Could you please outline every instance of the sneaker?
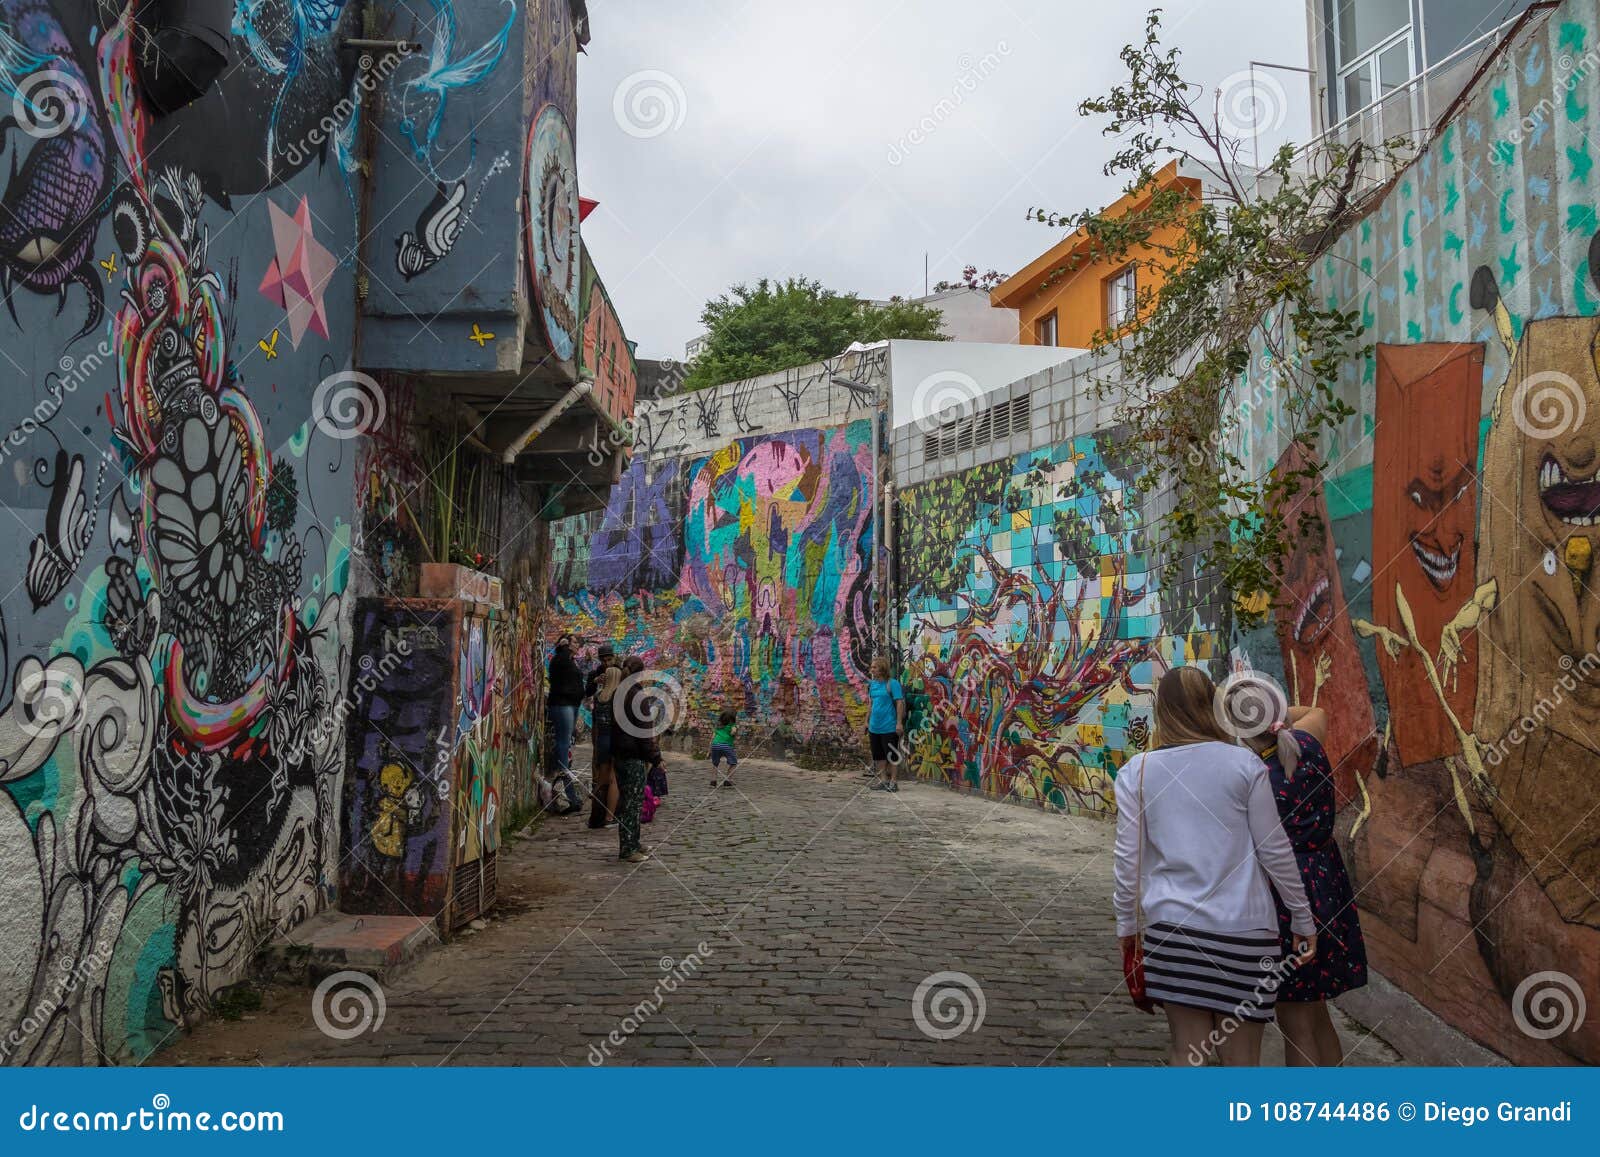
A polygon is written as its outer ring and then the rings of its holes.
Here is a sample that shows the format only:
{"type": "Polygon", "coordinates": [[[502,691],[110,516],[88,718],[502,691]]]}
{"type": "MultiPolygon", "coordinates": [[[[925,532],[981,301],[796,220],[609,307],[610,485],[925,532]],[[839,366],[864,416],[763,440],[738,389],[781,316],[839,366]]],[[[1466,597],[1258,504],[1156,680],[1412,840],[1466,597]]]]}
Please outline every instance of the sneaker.
{"type": "Polygon", "coordinates": [[[651,858],[650,853],[641,849],[633,852],[627,856],[622,858],[623,862],[636,864],[646,862],[651,858]]]}
{"type": "Polygon", "coordinates": [[[733,783],[731,779],[725,779],[717,786],[727,788],[733,787],[733,783]]]}
{"type": "Polygon", "coordinates": [[[722,781],[718,779],[713,779],[710,783],[710,787],[716,788],[722,786],[722,781]]]}
{"type": "Polygon", "coordinates": [[[892,793],[896,793],[899,791],[897,782],[893,781],[888,781],[885,790],[892,793]]]}

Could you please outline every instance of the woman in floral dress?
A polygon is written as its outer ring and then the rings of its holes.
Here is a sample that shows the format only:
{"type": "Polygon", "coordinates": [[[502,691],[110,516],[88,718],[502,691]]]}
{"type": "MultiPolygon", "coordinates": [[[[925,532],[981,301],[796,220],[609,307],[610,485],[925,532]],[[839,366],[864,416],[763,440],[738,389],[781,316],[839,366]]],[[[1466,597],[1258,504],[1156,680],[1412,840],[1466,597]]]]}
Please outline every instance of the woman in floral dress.
{"type": "MultiPolygon", "coordinates": [[[[1321,708],[1290,706],[1268,734],[1261,737],[1258,753],[1266,764],[1283,826],[1292,844],[1318,931],[1316,958],[1288,973],[1277,992],[1276,1019],[1286,1041],[1286,1063],[1292,1066],[1332,1066],[1342,1063],[1342,1048],[1327,1005],[1328,1000],[1367,983],[1367,961],[1353,890],[1334,835],[1336,800],[1331,768],[1324,747],[1328,718],[1321,708]]],[[[1292,942],[1288,913],[1280,901],[1278,908],[1281,941],[1286,947],[1292,942]]]]}

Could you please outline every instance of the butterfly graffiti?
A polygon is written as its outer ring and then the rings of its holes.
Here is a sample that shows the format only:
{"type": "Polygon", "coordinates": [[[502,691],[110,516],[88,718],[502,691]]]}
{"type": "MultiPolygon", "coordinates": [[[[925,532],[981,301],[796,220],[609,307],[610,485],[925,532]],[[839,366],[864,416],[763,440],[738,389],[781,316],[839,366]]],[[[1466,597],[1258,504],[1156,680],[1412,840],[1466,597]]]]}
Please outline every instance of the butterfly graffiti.
{"type": "Polygon", "coordinates": [[[451,252],[477,205],[489,180],[510,165],[509,154],[502,154],[493,161],[469,203],[466,202],[466,180],[437,183],[435,194],[419,214],[413,230],[404,231],[397,240],[396,266],[402,277],[408,281],[427,271],[451,252]]]}
{"type": "Polygon", "coordinates": [[[71,456],[58,448],[44,530],[32,540],[25,580],[27,592],[35,610],[52,603],[66,586],[82,561],[93,535],[100,490],[104,480],[105,462],[101,461],[93,501],[87,498],[84,491],[85,461],[82,455],[71,456]]]}

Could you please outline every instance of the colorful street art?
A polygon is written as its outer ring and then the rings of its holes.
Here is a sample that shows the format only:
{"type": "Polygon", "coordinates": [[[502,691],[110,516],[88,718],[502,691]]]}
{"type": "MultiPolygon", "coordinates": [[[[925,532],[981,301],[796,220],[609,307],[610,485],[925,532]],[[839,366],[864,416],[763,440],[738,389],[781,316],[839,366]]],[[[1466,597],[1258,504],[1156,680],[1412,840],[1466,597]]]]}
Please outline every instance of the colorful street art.
{"type": "MultiPolygon", "coordinates": [[[[1285,682],[1302,700],[1320,692],[1343,752],[1341,830],[1374,966],[1452,1023],[1519,1063],[1600,1063],[1600,1021],[1593,1016],[1546,1040],[1522,1031],[1531,979],[1561,973],[1590,993],[1600,984],[1600,715],[1600,605],[1592,568],[1598,517],[1600,266],[1592,154],[1600,74],[1563,65],[1593,52],[1599,32],[1594,5],[1569,2],[1535,15],[1492,60],[1436,138],[1317,266],[1327,301],[1359,312],[1375,355],[1349,364],[1341,386],[1354,415],[1322,451],[1331,467],[1316,495],[1324,523],[1316,567],[1299,567],[1279,619],[1283,649],[1256,633],[1234,640],[1235,660],[1269,668],[1281,657],[1285,682]],[[1299,624],[1318,629],[1326,646],[1305,651],[1299,624]]],[[[1269,407],[1254,415],[1246,452],[1266,465],[1284,451],[1269,407]]]]}
{"type": "MultiPolygon", "coordinates": [[[[7,448],[18,453],[12,513],[38,527],[25,557],[16,558],[3,615],[8,680],[0,713],[0,933],[15,965],[0,972],[0,1038],[6,1063],[98,1063],[147,1056],[240,979],[259,946],[332,900],[343,732],[339,710],[349,647],[339,628],[349,571],[349,477],[340,452],[304,420],[311,389],[332,357],[324,337],[269,360],[235,334],[260,327],[267,303],[240,291],[239,257],[212,244],[227,211],[175,144],[156,165],[148,154],[151,122],[133,68],[134,4],[101,29],[63,32],[47,4],[0,7],[0,14],[78,81],[90,109],[72,132],[31,143],[9,128],[8,146],[26,154],[4,187],[12,216],[54,243],[13,286],[56,291],[61,313],[90,256],[96,284],[85,329],[11,296],[11,314],[29,334],[33,370],[6,403],[7,448]],[[101,285],[118,308],[102,327],[101,285]]],[[[309,178],[299,204],[331,191],[321,177],[309,178]]],[[[269,207],[255,204],[256,228],[269,233],[269,207]]],[[[261,155],[265,139],[238,138],[238,148],[261,155]]],[[[32,261],[25,238],[5,251],[32,261]]]]}
{"type": "Polygon", "coordinates": [[[673,673],[686,690],[686,731],[706,735],[723,705],[741,711],[753,738],[774,735],[784,742],[823,748],[859,746],[872,635],[871,422],[857,421],[846,426],[738,439],[709,456],[684,462],[636,460],[612,497],[590,547],[585,537],[593,523],[576,519],[558,527],[555,548],[556,622],[592,641],[606,640],[673,673]]]}
{"type": "Polygon", "coordinates": [[[530,123],[525,162],[523,198],[527,218],[524,225],[527,249],[527,266],[546,337],[555,356],[564,362],[573,359],[579,328],[581,260],[578,229],[579,221],[578,188],[573,136],[566,116],[556,104],[546,104],[530,123]]]}
{"type": "Polygon", "coordinates": [[[1112,779],[1119,765],[1146,745],[1150,731],[1150,689],[1165,667],[1215,658],[1216,637],[1193,616],[1186,631],[1165,630],[1161,597],[1143,544],[1142,521],[1127,472],[1107,460],[1115,434],[1085,437],[913,486],[902,496],[897,557],[903,576],[902,632],[906,682],[919,690],[919,720],[912,728],[912,763],[919,775],[973,790],[1075,812],[1103,814],[1112,810],[1112,779]]]}

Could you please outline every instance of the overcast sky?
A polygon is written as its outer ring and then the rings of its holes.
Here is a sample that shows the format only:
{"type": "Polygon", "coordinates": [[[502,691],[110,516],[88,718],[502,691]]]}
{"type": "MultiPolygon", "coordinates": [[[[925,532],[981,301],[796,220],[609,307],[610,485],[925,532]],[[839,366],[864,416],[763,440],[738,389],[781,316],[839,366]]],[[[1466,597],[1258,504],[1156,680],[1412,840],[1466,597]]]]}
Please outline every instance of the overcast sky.
{"type": "MultiPolygon", "coordinates": [[[[640,357],[679,357],[706,300],[738,281],[801,274],[872,298],[921,293],[926,251],[933,281],[956,277],[966,263],[1011,274],[1060,236],[1023,216],[1031,205],[1071,211],[1112,200],[1119,188],[1100,172],[1112,144],[1074,110],[1123,74],[1117,51],[1143,34],[1144,6],[1110,0],[589,0],[593,42],[579,64],[579,163],[581,191],[601,203],[582,231],[640,357]]],[[[1182,49],[1186,77],[1237,102],[1250,60],[1305,65],[1305,7],[1294,0],[1168,0],[1163,6],[1167,42],[1182,49]]],[[[1263,143],[1306,136],[1309,97],[1303,74],[1261,73],[1263,119],[1281,123],[1263,143]]]]}

